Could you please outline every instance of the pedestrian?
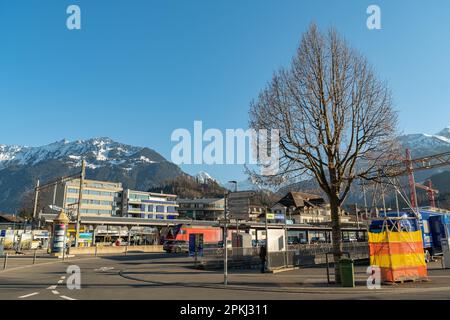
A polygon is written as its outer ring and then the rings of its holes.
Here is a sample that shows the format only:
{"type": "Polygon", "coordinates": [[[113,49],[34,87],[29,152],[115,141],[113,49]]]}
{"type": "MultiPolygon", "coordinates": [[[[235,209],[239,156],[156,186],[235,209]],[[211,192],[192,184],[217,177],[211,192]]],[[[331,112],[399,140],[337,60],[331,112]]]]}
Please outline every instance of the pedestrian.
{"type": "Polygon", "coordinates": [[[266,267],[267,249],[265,245],[264,245],[262,246],[261,246],[260,250],[261,268],[261,273],[265,273],[266,267]]]}

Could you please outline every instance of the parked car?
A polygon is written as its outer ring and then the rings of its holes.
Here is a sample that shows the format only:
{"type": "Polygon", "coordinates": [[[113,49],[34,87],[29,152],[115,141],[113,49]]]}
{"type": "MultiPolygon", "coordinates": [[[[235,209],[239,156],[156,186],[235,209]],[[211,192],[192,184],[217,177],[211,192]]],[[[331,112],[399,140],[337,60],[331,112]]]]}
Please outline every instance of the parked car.
{"type": "MultiPolygon", "coordinates": [[[[219,241],[217,245],[219,249],[220,248],[223,248],[224,244],[223,246],[223,241],[219,241]]],[[[227,248],[232,248],[232,241],[228,240],[227,243],[227,248]]]]}
{"type": "Polygon", "coordinates": [[[164,242],[163,246],[163,250],[167,252],[168,253],[189,253],[189,243],[185,241],[173,240],[168,240],[164,242]]]}

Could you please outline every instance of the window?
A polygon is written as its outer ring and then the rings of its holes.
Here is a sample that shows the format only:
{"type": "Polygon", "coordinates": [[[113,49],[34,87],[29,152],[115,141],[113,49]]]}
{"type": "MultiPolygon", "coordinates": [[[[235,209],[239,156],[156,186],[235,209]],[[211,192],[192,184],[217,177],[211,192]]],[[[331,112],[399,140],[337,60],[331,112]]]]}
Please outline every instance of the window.
{"type": "Polygon", "coordinates": [[[156,206],[156,212],[160,213],[164,213],[165,211],[164,210],[164,206],[156,206]]]}
{"type": "Polygon", "coordinates": [[[423,219],[423,229],[424,233],[430,233],[429,225],[428,220],[423,219]]]}
{"type": "Polygon", "coordinates": [[[170,206],[167,207],[167,212],[170,213],[176,213],[177,211],[176,212],[176,207],[170,206]]]}

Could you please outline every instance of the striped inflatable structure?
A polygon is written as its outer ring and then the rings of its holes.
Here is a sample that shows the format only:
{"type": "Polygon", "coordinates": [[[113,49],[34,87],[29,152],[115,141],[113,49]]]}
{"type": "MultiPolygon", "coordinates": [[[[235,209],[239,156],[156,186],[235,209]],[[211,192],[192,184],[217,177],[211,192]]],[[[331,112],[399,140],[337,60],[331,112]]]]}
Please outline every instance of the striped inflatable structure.
{"type": "Polygon", "coordinates": [[[382,231],[377,233],[369,232],[369,237],[370,259],[371,266],[376,266],[380,268],[381,272],[381,280],[385,282],[392,282],[427,279],[427,266],[425,261],[423,245],[422,234],[420,230],[412,231],[402,229],[399,221],[393,221],[389,219],[389,223],[384,222],[382,231]]]}

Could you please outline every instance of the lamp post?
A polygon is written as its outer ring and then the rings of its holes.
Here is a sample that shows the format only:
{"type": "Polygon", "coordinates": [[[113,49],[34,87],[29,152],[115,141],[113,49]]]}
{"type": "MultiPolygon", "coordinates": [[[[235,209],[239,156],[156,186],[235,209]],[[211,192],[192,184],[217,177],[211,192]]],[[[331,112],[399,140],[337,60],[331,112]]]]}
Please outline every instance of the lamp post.
{"type": "Polygon", "coordinates": [[[228,240],[227,219],[228,219],[227,210],[228,210],[227,205],[228,191],[225,191],[224,198],[224,232],[223,236],[224,256],[224,285],[228,285],[228,248],[227,244],[228,240]]]}
{"type": "MultiPolygon", "coordinates": [[[[224,255],[224,285],[228,285],[228,225],[227,227],[228,221],[228,197],[230,192],[226,189],[224,196],[224,233],[223,237],[224,255]]],[[[235,184],[235,192],[237,192],[237,181],[232,180],[234,181],[229,181],[229,183],[235,184]]]]}
{"type": "MultiPolygon", "coordinates": [[[[234,180],[232,180],[227,183],[234,184],[235,188],[234,186],[234,192],[237,193],[238,189],[238,182],[234,180]]],[[[240,233],[239,232],[238,220],[236,217],[236,234],[240,233]]]]}

